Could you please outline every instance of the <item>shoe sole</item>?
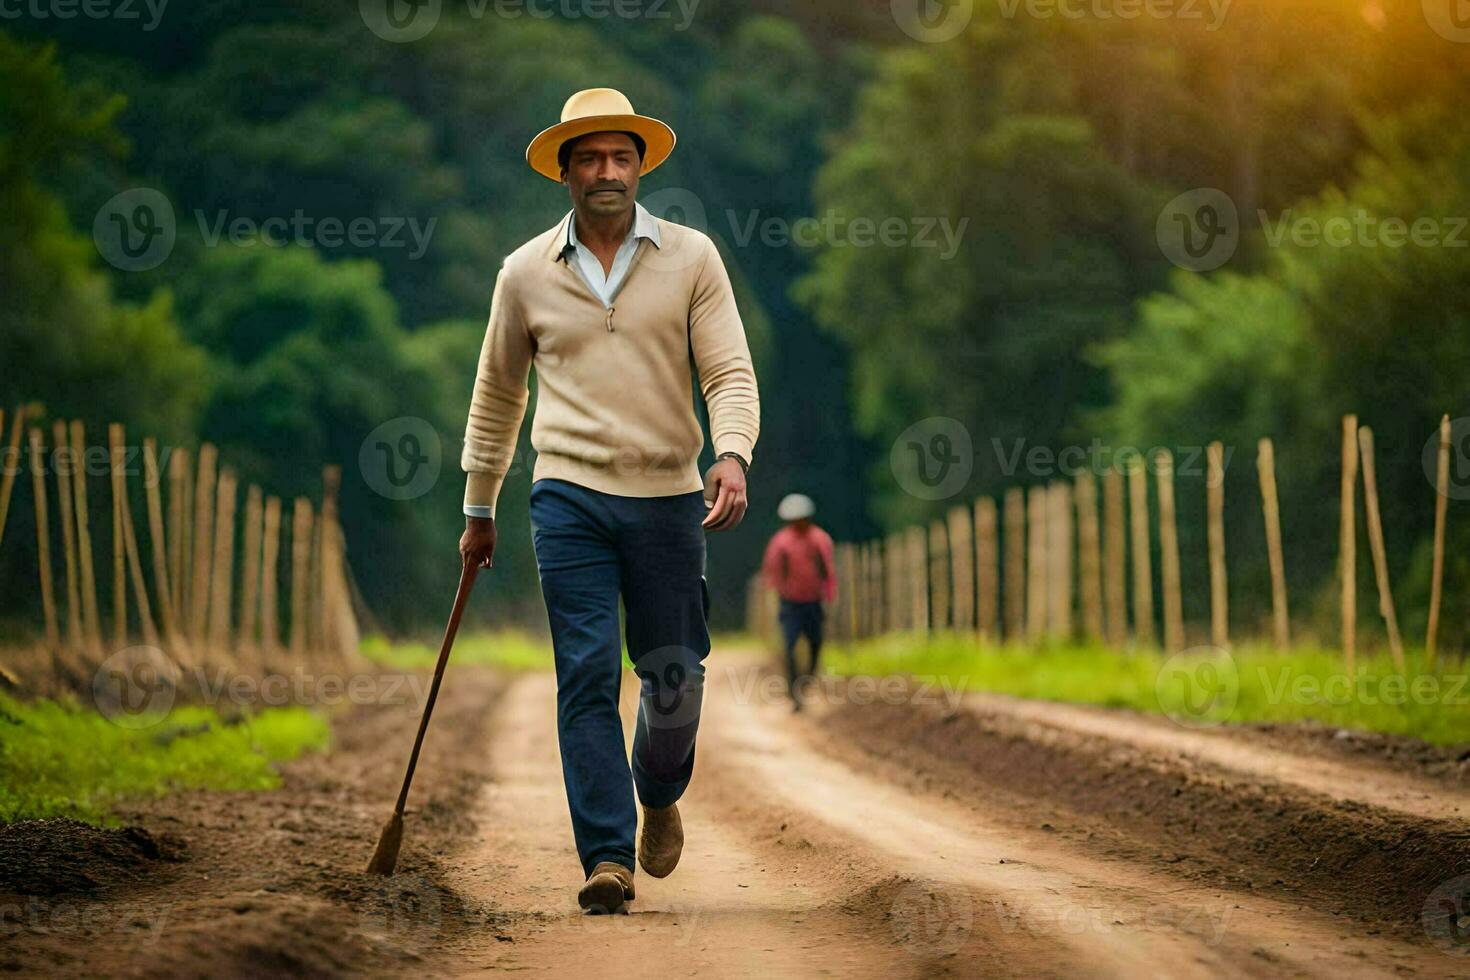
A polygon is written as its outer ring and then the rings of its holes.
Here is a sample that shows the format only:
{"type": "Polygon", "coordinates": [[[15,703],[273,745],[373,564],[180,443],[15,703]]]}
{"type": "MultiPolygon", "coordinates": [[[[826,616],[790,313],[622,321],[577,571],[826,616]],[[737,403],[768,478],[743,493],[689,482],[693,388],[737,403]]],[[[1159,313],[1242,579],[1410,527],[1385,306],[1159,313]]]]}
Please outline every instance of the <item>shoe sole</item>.
{"type": "Polygon", "coordinates": [[[622,882],[613,874],[596,875],[584,885],[579,892],[578,899],[580,907],[591,914],[611,914],[622,910],[630,896],[626,894],[622,882]]]}

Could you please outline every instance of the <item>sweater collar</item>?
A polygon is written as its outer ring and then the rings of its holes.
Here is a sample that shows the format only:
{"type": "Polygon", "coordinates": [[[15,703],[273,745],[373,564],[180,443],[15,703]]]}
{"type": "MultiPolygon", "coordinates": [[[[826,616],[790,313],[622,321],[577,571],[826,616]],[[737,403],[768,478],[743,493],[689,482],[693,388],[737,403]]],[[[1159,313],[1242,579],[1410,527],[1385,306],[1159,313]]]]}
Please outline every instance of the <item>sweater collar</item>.
{"type": "MultiPolygon", "coordinates": [[[[557,233],[554,237],[550,258],[554,261],[562,260],[580,244],[575,233],[575,211],[571,210],[564,216],[557,229],[557,233]]],[[[634,239],[648,239],[656,247],[661,248],[661,236],[657,221],[641,204],[635,201],[635,214],[630,236],[634,239]]]]}

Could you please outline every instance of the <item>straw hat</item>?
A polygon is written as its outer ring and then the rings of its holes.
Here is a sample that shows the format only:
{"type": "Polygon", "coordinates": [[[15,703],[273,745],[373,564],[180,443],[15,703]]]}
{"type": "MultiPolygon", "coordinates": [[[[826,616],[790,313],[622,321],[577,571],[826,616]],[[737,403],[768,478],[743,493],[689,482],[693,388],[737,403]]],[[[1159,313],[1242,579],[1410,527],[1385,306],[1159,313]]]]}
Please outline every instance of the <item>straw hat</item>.
{"type": "Polygon", "coordinates": [[[565,141],[595,132],[624,131],[636,133],[644,140],[646,147],[641,163],[640,175],[649,173],[668,158],[676,142],[674,131],[660,120],[636,114],[629,100],[619,91],[609,88],[593,88],[576,92],[565,102],[561,115],[561,122],[542,131],[531,141],[526,152],[527,163],[536,171],[552,180],[560,182],[559,149],[565,141]]]}
{"type": "Polygon", "coordinates": [[[778,505],[778,517],[784,521],[793,521],[811,518],[815,512],[814,502],[807,495],[796,493],[785,496],[778,505]]]}

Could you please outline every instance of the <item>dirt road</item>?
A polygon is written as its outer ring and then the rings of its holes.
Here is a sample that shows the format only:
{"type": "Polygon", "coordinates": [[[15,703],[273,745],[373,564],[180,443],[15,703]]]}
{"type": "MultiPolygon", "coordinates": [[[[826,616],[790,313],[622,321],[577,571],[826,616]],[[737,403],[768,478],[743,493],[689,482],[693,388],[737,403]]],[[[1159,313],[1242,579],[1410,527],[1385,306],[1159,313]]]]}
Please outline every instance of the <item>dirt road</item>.
{"type": "Polygon", "coordinates": [[[710,669],[695,782],[681,805],[688,842],[680,868],[665,881],[638,874],[629,915],[583,917],[574,904],[579,877],[557,760],[553,679],[546,673],[452,678],[444,724],[430,733],[427,778],[411,820],[401,873],[386,884],[360,874],[394,781],[365,762],[411,727],[412,707],[354,713],[332,758],[296,764],[284,790],[257,795],[191,794],[129,814],[158,840],[182,839],[187,858],[152,862],[87,892],[48,900],[76,905],[76,917],[10,932],[0,965],[24,972],[246,975],[268,969],[323,975],[402,972],[620,977],[1456,976],[1470,971],[1470,944],[1426,933],[1420,918],[1428,894],[1470,870],[1465,789],[1452,755],[1425,749],[1410,763],[1401,744],[1375,753],[1345,740],[1269,731],[1187,731],[1160,719],[978,695],[942,697],[920,684],[888,686],[880,697],[837,683],[796,716],[756,661],[724,655],[710,669]],[[158,929],[131,924],[163,904],[169,920],[158,929]]]}

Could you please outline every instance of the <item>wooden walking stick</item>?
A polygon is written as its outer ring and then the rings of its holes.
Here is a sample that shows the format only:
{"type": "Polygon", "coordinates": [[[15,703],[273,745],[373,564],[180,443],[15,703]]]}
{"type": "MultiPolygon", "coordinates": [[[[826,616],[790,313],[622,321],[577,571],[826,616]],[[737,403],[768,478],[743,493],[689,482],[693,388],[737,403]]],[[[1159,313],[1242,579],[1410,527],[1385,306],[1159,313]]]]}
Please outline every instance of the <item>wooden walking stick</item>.
{"type": "Polygon", "coordinates": [[[383,829],[376,849],[367,868],[368,873],[386,875],[393,874],[402,840],[405,805],[425,734],[460,621],[479,568],[478,563],[467,560],[462,563],[461,577],[450,618],[448,622],[402,786],[393,812],[383,829]]]}

